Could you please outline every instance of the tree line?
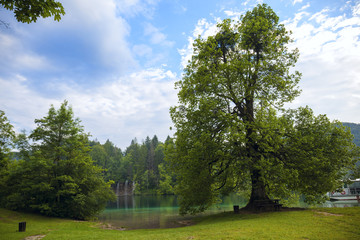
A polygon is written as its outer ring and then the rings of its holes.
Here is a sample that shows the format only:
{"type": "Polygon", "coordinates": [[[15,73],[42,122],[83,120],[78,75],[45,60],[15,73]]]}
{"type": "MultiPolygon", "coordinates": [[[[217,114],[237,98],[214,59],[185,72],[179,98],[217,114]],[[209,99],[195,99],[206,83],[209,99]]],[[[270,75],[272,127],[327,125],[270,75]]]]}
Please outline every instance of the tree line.
{"type": "Polygon", "coordinates": [[[174,194],[175,177],[169,169],[168,163],[165,160],[165,144],[170,144],[170,139],[169,135],[164,143],[158,140],[156,135],[151,138],[148,135],[142,143],[138,143],[137,139],[132,140],[130,145],[123,151],[117,147],[108,139],[103,145],[96,140],[90,142],[91,151],[90,154],[93,160],[96,165],[103,168],[103,174],[106,181],[112,180],[115,183],[113,187],[115,187],[116,183],[124,183],[128,181],[135,184],[135,194],[174,194]]]}

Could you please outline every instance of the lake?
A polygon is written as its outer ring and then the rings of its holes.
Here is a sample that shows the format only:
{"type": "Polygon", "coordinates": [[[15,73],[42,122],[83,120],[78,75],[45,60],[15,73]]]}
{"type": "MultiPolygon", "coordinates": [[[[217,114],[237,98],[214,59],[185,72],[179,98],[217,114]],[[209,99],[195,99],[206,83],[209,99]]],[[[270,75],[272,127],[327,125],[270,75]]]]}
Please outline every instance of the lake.
{"type": "MultiPolygon", "coordinates": [[[[110,203],[106,209],[99,215],[99,220],[105,223],[109,223],[118,228],[134,229],[155,228],[168,228],[186,226],[194,216],[179,216],[179,210],[177,197],[173,195],[151,195],[149,196],[119,196],[116,202],[110,203]]],[[[230,211],[233,209],[233,205],[238,205],[241,207],[246,205],[246,200],[235,194],[224,198],[222,203],[215,206],[205,212],[196,216],[210,214],[225,211],[230,211]]]]}
{"type": "MultiPolygon", "coordinates": [[[[108,223],[117,228],[135,229],[168,228],[179,227],[188,225],[190,221],[195,216],[179,216],[178,212],[179,210],[177,197],[173,195],[158,195],[153,196],[119,196],[116,202],[112,202],[108,206],[99,216],[99,220],[105,223],[108,223]]],[[[215,213],[233,210],[233,205],[239,205],[240,208],[246,206],[247,200],[236,194],[233,194],[224,198],[221,204],[216,205],[204,213],[198,215],[207,215],[215,213]]],[[[341,207],[360,206],[359,203],[353,202],[326,202],[322,207],[341,207]]],[[[298,207],[307,207],[306,203],[299,203],[298,207]]]]}

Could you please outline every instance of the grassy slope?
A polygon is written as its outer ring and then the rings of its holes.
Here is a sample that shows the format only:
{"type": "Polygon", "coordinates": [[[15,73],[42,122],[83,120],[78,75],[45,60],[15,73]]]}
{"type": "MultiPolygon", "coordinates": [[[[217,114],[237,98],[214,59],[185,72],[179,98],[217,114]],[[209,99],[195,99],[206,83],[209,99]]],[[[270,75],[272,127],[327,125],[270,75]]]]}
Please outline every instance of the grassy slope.
{"type": "Polygon", "coordinates": [[[197,219],[198,223],[193,226],[171,229],[135,230],[129,231],[107,230],[94,227],[97,223],[91,222],[79,222],[71,220],[42,217],[37,215],[18,213],[0,209],[0,239],[10,240],[13,239],[23,239],[27,236],[38,235],[46,235],[45,239],[84,239],[88,240],[93,239],[360,239],[360,228],[357,226],[360,221],[360,207],[352,208],[336,208],[314,209],[302,211],[277,212],[253,214],[242,214],[224,213],[201,218],[197,219]],[[19,221],[27,221],[26,233],[16,232],[19,221]],[[330,213],[330,214],[319,213],[319,211],[330,213]]]}

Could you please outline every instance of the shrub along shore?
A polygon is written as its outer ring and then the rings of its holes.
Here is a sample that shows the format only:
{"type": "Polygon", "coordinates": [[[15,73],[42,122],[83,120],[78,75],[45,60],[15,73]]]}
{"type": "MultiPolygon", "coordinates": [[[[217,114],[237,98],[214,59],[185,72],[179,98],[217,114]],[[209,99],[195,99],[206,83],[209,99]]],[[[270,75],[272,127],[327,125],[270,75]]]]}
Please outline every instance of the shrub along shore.
{"type": "Polygon", "coordinates": [[[68,219],[52,218],[33,214],[23,213],[0,209],[0,238],[9,240],[16,239],[90,239],[360,239],[360,230],[357,225],[360,221],[360,207],[352,207],[350,208],[314,208],[303,210],[258,213],[242,212],[236,214],[229,212],[203,217],[196,218],[191,226],[167,229],[151,229],[123,231],[114,229],[110,229],[103,224],[97,221],[76,221],[68,219]],[[18,232],[18,222],[26,222],[26,232],[18,232]]]}

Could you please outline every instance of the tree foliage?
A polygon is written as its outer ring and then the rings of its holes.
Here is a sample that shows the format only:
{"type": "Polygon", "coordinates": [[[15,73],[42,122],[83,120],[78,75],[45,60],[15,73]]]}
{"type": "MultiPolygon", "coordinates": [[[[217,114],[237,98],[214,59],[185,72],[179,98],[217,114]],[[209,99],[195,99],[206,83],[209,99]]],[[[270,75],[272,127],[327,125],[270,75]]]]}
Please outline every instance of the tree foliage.
{"type": "Polygon", "coordinates": [[[227,19],[218,24],[218,30],[216,34],[205,39],[199,38],[195,40],[193,57],[185,69],[183,79],[176,83],[180,105],[170,109],[171,116],[177,130],[174,145],[169,151],[171,155],[172,167],[178,177],[177,193],[181,196],[181,213],[194,213],[203,211],[215,202],[220,193],[228,193],[237,189],[250,189],[250,199],[248,207],[253,207],[254,200],[267,199],[273,196],[285,197],[294,192],[304,193],[309,201],[317,199],[327,191],[335,189],[346,168],[353,164],[355,151],[350,132],[336,122],[331,123],[325,115],[315,116],[309,108],[287,111],[283,109],[284,103],[291,101],[301,93],[297,86],[301,76],[300,72],[292,71],[299,55],[298,49],[290,50],[287,45],[292,42],[290,34],[280,22],[278,17],[268,5],[262,4],[249,11],[236,22],[227,19]]]}
{"type": "Polygon", "coordinates": [[[11,146],[15,137],[15,133],[12,126],[6,116],[4,111],[0,110],[0,167],[1,169],[6,167],[6,159],[8,155],[11,148],[11,146]]]}
{"type": "Polygon", "coordinates": [[[21,0],[0,0],[0,4],[6,9],[13,11],[18,22],[27,23],[36,22],[39,17],[47,18],[48,17],[54,16],[54,20],[59,21],[61,20],[61,15],[65,14],[64,8],[61,3],[54,0],[25,0],[27,1],[21,0]]]}
{"type": "Polygon", "coordinates": [[[139,144],[136,139],[132,140],[130,146],[123,152],[112,143],[108,139],[104,145],[96,141],[89,142],[92,149],[90,154],[96,165],[101,166],[104,170],[104,176],[106,180],[112,180],[116,182],[125,183],[126,181],[135,183],[135,194],[173,194],[173,187],[175,179],[173,175],[169,170],[168,164],[165,160],[164,147],[164,143],[159,141],[156,135],[151,139],[150,137],[146,137],[143,143],[139,144]]]}
{"type": "Polygon", "coordinates": [[[75,118],[71,107],[69,107],[66,100],[57,111],[52,105],[49,110],[48,115],[41,119],[36,119],[37,128],[33,130],[29,137],[33,142],[31,149],[26,155],[22,155],[24,158],[18,161],[13,161],[6,185],[7,191],[5,200],[5,207],[16,210],[33,210],[50,216],[67,217],[78,219],[84,219],[92,217],[104,208],[108,200],[112,200],[115,196],[110,187],[111,182],[106,183],[102,177],[102,169],[94,165],[89,154],[88,135],[84,131],[79,119],[75,118]]]}
{"type": "Polygon", "coordinates": [[[1,196],[5,195],[6,184],[9,173],[10,163],[10,151],[15,137],[15,133],[12,126],[6,116],[4,111],[0,110],[0,205],[2,204],[3,199],[1,196]]]}

